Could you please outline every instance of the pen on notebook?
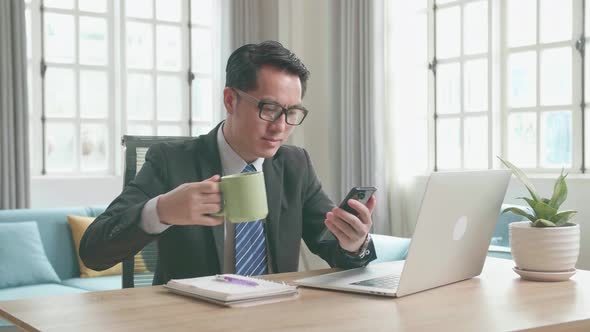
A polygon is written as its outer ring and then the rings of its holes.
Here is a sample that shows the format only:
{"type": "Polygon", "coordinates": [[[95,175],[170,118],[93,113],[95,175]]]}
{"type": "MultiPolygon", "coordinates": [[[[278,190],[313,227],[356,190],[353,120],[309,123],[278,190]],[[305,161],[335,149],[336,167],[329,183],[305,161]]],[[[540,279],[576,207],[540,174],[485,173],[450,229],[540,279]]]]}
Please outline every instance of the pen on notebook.
{"type": "Polygon", "coordinates": [[[259,284],[253,281],[241,279],[225,275],[216,275],[216,280],[242,285],[249,286],[256,286],[259,284]]]}

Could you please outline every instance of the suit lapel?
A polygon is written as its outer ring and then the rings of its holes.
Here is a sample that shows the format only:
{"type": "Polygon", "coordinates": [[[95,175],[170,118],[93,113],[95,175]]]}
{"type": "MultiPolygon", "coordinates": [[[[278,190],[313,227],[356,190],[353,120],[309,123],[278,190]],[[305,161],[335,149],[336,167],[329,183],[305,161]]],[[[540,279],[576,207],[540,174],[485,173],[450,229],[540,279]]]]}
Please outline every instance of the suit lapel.
{"type": "MultiPolygon", "coordinates": [[[[221,130],[222,121],[204,137],[203,144],[197,151],[204,151],[197,156],[200,173],[203,180],[207,179],[216,174],[222,175],[222,169],[219,150],[217,142],[217,136],[218,130],[221,130]]],[[[217,226],[212,227],[212,231],[216,247],[219,262],[220,272],[223,270],[224,254],[224,225],[222,224],[217,226]]]]}
{"type": "Polygon", "coordinates": [[[271,249],[269,253],[273,266],[273,270],[275,273],[282,270],[278,267],[280,263],[276,258],[280,249],[280,241],[279,236],[281,207],[283,188],[283,163],[282,158],[278,158],[278,153],[272,158],[266,159],[263,166],[269,214],[266,219],[266,238],[269,248],[271,249]]]}

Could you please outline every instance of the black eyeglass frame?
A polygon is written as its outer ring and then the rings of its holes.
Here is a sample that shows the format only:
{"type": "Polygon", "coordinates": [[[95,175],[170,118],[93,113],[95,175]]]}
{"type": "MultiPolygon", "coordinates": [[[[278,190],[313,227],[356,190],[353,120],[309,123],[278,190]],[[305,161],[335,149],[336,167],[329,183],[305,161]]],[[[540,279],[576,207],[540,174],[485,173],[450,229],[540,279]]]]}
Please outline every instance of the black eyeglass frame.
{"type": "Polygon", "coordinates": [[[259,118],[265,121],[272,123],[276,121],[284,114],[285,123],[292,126],[297,126],[301,124],[307,116],[309,111],[305,107],[301,105],[297,105],[286,108],[277,102],[271,101],[267,101],[261,100],[239,89],[231,87],[233,91],[234,90],[238,96],[243,95],[247,96],[257,103],[257,107],[259,110],[259,118]],[[271,105],[279,107],[281,110],[281,112],[277,112],[278,115],[272,120],[266,119],[262,117],[262,113],[264,105],[271,105]],[[288,118],[288,111],[295,109],[303,111],[303,117],[299,123],[295,124],[289,123],[288,118]]]}

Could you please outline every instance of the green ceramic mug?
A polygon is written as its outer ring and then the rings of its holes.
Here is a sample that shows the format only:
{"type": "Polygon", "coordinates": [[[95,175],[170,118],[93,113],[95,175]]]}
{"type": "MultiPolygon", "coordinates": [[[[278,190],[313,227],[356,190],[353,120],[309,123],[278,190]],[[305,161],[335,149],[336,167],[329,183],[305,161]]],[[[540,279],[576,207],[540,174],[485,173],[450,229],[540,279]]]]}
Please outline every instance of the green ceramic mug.
{"type": "Polygon", "coordinates": [[[222,195],[222,210],[217,213],[212,216],[223,216],[232,223],[246,222],[259,220],[267,217],[268,213],[266,190],[263,172],[251,172],[247,173],[240,173],[221,177],[220,188],[222,195]]]}

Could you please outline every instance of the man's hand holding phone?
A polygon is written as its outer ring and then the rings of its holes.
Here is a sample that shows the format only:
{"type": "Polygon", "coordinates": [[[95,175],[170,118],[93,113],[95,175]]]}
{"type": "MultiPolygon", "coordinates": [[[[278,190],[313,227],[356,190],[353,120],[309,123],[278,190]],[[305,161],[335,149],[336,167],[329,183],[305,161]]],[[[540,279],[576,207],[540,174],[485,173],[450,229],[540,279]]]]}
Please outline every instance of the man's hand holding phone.
{"type": "Polygon", "coordinates": [[[376,205],[376,198],[372,194],[366,205],[354,199],[348,199],[347,202],[350,208],[354,209],[358,215],[351,214],[340,207],[336,207],[326,214],[326,219],[324,222],[327,228],[337,239],[341,248],[350,252],[357,252],[363,244],[372,226],[372,219],[371,214],[376,205]]]}

